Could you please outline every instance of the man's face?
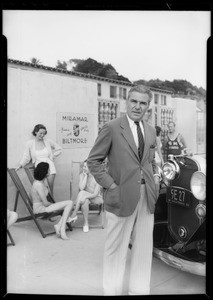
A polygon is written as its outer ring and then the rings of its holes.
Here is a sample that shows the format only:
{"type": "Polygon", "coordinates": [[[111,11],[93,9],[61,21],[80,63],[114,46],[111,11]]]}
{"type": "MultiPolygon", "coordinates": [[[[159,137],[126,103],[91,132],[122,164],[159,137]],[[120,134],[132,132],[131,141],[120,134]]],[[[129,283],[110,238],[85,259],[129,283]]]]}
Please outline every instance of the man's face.
{"type": "Polygon", "coordinates": [[[173,123],[169,123],[168,125],[168,129],[169,133],[173,133],[175,129],[175,127],[173,123]]]}
{"type": "Polygon", "coordinates": [[[127,101],[127,113],[128,117],[134,121],[138,121],[142,120],[143,116],[149,107],[149,96],[146,94],[142,94],[136,91],[131,93],[129,98],[127,101]]]}

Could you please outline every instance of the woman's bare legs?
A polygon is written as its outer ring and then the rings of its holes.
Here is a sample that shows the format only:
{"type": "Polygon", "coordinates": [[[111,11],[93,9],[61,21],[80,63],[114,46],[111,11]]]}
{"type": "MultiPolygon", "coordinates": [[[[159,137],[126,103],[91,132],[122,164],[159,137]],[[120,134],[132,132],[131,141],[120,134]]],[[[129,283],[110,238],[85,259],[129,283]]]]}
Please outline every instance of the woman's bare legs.
{"type": "Polygon", "coordinates": [[[65,208],[61,219],[62,219],[61,223],[60,224],[60,235],[62,239],[69,239],[66,234],[66,223],[67,219],[70,214],[73,204],[73,203],[71,200],[70,202],[65,208]]]}
{"type": "Polygon", "coordinates": [[[55,178],[55,174],[52,174],[48,176],[47,179],[50,189],[51,195],[53,196],[54,182],[55,178]]]}
{"type": "Polygon", "coordinates": [[[67,201],[62,201],[49,205],[51,206],[46,207],[46,212],[52,212],[58,210],[64,209],[62,216],[57,224],[54,225],[55,230],[57,235],[60,235],[62,239],[68,239],[68,236],[67,238],[65,228],[66,226],[66,222],[69,215],[72,209],[73,203],[73,201],[71,200],[65,200],[67,201]]]}
{"type": "Polygon", "coordinates": [[[86,199],[88,199],[87,196],[91,194],[86,191],[83,190],[79,192],[76,200],[76,204],[75,208],[72,213],[71,216],[71,218],[73,218],[77,215],[78,209],[79,211],[80,206],[84,204],[86,199]]]}
{"type": "Polygon", "coordinates": [[[84,220],[84,226],[89,226],[88,221],[89,205],[89,201],[87,198],[83,204],[82,203],[81,209],[83,214],[84,220]]]}

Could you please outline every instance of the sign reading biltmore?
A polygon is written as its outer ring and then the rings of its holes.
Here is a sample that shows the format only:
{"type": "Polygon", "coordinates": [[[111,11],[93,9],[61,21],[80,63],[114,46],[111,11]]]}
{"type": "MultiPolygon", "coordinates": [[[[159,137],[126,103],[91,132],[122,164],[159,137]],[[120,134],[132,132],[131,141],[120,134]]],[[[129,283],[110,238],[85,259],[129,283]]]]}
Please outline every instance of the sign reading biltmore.
{"type": "Polygon", "coordinates": [[[94,121],[95,115],[84,114],[78,113],[72,113],[64,112],[66,113],[57,112],[57,142],[64,148],[79,148],[92,147],[94,143],[94,121]]]}

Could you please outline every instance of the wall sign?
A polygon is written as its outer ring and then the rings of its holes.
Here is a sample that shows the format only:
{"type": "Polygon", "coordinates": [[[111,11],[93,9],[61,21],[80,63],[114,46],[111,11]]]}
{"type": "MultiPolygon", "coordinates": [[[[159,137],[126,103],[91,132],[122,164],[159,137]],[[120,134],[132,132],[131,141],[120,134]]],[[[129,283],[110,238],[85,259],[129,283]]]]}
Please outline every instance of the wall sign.
{"type": "Polygon", "coordinates": [[[72,113],[64,112],[66,113],[57,112],[57,142],[64,148],[79,148],[92,147],[95,139],[94,134],[94,123],[95,115],[84,114],[78,113],[72,113]]]}

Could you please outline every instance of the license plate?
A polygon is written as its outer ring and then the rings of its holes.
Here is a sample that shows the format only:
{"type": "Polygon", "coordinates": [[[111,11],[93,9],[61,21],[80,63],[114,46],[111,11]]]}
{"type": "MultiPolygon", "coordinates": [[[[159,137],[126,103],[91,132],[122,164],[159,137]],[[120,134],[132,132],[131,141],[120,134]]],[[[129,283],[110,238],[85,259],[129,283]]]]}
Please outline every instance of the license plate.
{"type": "Polygon", "coordinates": [[[186,207],[190,207],[191,203],[191,193],[188,191],[187,190],[174,187],[168,187],[167,190],[167,202],[170,203],[176,204],[180,206],[186,207]]]}

